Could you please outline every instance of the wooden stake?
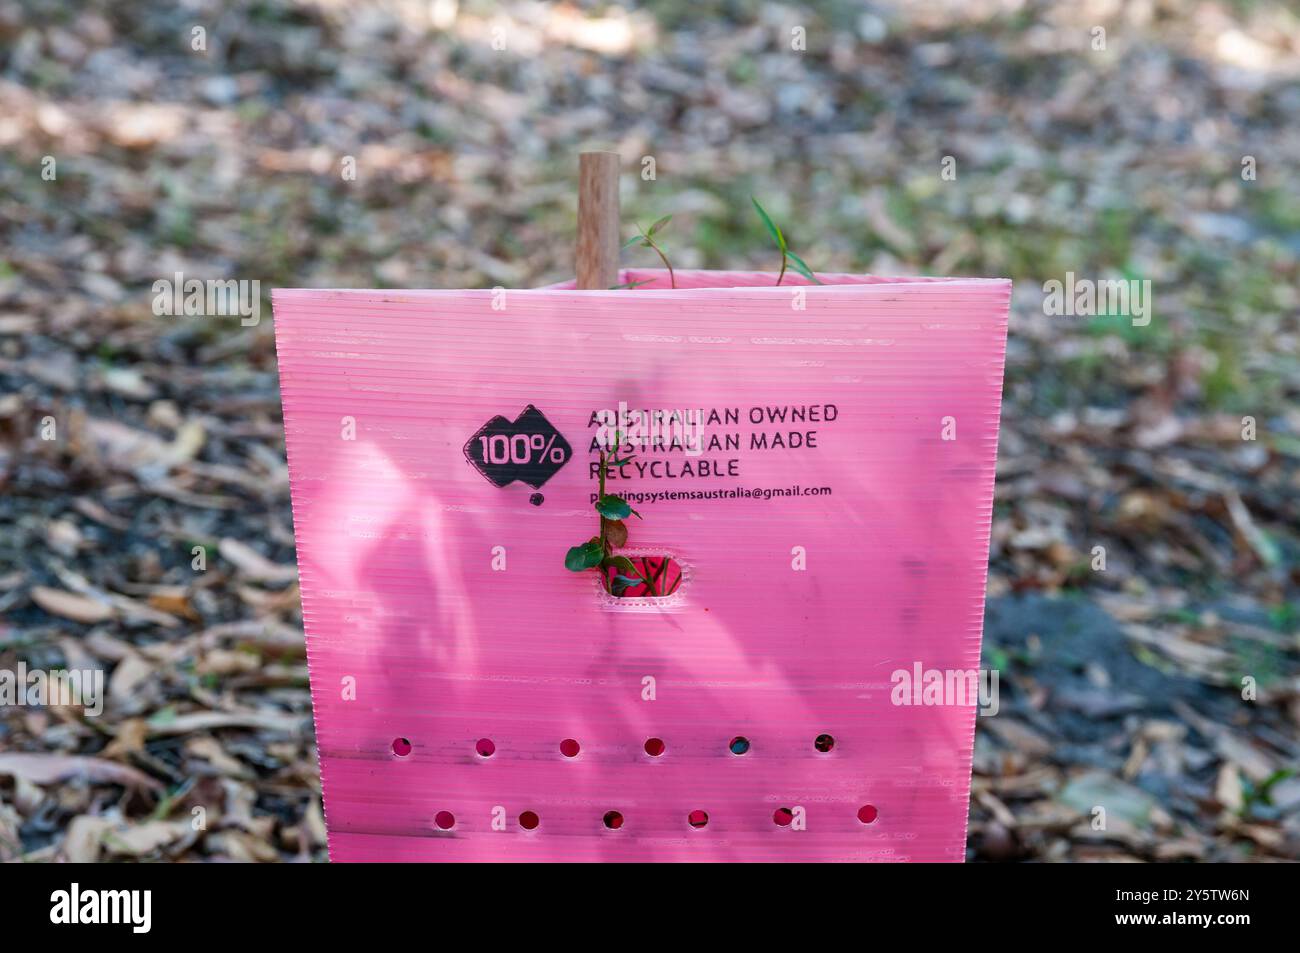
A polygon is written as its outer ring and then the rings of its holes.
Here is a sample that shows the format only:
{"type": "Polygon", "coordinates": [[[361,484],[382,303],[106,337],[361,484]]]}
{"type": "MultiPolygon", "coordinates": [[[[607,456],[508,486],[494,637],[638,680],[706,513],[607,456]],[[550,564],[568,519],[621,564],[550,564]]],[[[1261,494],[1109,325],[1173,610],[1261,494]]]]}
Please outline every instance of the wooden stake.
{"type": "Polygon", "coordinates": [[[579,160],[578,224],[575,269],[578,290],[606,290],[618,284],[620,240],[619,232],[620,218],[619,185],[620,158],[618,153],[603,151],[581,152],[579,160]]]}

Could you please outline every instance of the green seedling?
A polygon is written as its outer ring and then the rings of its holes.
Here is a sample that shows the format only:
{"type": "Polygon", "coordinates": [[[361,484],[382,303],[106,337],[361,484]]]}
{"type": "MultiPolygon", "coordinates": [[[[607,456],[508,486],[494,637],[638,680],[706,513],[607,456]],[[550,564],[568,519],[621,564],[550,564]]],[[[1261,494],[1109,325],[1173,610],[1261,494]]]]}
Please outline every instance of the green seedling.
{"type": "MultiPolygon", "coordinates": [[[[662,247],[654,237],[659,233],[671,222],[672,215],[667,215],[657,220],[647,229],[637,226],[638,233],[623,244],[624,250],[634,246],[649,248],[655,251],[669,273],[670,279],[670,286],[675,289],[675,276],[673,268],[662,247]]],[[[617,287],[628,287],[632,288],[647,282],[632,282],[617,287]]]]}
{"type": "Polygon", "coordinates": [[[616,597],[620,597],[630,588],[644,585],[648,596],[661,595],[660,586],[663,570],[653,575],[639,568],[627,557],[616,553],[617,549],[626,545],[628,535],[627,518],[634,516],[641,520],[641,514],[631,507],[623,497],[606,492],[606,479],[612,469],[628,464],[635,459],[635,455],[619,456],[623,435],[616,432],[613,449],[601,449],[599,459],[599,491],[594,507],[598,515],[599,533],[586,541],[567,550],[565,558],[565,568],[576,573],[595,569],[600,573],[603,585],[616,597]],[[616,571],[613,580],[608,578],[609,569],[616,571]]]}
{"type": "Polygon", "coordinates": [[[781,284],[788,267],[792,267],[804,277],[816,284],[823,284],[801,258],[789,249],[787,240],[782,231],[776,224],[757,200],[751,195],[751,201],[768,232],[777,245],[782,257],[780,271],[776,284],[781,284]]]}

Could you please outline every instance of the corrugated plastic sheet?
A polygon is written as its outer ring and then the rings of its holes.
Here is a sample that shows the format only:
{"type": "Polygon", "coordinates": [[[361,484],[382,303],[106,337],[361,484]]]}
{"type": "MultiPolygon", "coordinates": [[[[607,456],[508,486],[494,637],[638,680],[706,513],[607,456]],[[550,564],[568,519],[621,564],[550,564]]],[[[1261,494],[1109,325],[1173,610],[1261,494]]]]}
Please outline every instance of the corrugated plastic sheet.
{"type": "Polygon", "coordinates": [[[900,705],[898,672],[978,670],[1010,281],[825,275],[823,288],[763,273],[679,272],[675,291],[659,271],[628,271],[623,280],[650,282],[634,291],[578,292],[567,289],[452,291],[277,290],[274,308],[305,625],[332,860],[770,861],[963,859],[976,702],[900,705]],[[628,551],[672,555],[686,573],[682,589],[661,601],[617,600],[602,593],[594,573],[566,572],[564,551],[594,534],[593,414],[623,402],[633,409],[700,409],[715,416],[700,456],[650,447],[609,488],[634,497],[628,551]],[[491,482],[472,459],[481,429],[496,417],[506,436],[481,450],[555,470],[540,484],[491,482]],[[530,405],[545,419],[526,418],[515,442],[508,429],[530,405]]]}

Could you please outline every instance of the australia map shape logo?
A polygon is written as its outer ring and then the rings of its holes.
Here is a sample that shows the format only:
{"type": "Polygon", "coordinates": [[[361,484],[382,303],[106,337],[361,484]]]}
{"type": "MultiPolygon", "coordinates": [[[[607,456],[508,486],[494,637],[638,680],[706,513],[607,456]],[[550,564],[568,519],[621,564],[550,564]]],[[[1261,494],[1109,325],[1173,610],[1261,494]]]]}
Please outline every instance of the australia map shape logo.
{"type": "Polygon", "coordinates": [[[559,470],[572,455],[571,446],[536,406],[530,404],[512,421],[501,415],[496,415],[472,435],[464,447],[465,457],[484,477],[498,487],[504,487],[516,480],[538,489],[559,470]]]}

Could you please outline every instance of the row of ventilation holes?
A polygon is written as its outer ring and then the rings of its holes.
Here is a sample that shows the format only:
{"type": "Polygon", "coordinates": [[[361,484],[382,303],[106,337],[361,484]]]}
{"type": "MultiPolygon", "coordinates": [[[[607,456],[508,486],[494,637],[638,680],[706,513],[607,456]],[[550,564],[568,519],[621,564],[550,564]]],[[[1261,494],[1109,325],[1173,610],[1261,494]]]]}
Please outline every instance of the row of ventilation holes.
{"type": "MultiPolygon", "coordinates": [[[[731,739],[727,746],[731,753],[738,756],[744,756],[750,749],[750,741],[741,735],[731,739]]],[[[652,757],[659,757],[665,753],[667,744],[660,738],[649,738],[644,745],[645,752],[652,757]]],[[[562,755],[567,758],[574,758],[580,753],[581,747],[578,741],[570,738],[561,741],[559,748],[562,755]]],[[[818,752],[825,753],[830,752],[835,746],[835,738],[828,734],[820,734],[814,740],[813,746],[818,752]]],[[[475,747],[476,753],[485,759],[491,757],[496,751],[495,743],[490,739],[484,738],[477,741],[475,747]]],[[[411,753],[413,746],[407,738],[399,737],[392,742],[393,753],[399,757],[406,757],[411,753]]]]}
{"type": "MultiPolygon", "coordinates": [[[[750,751],[750,741],[742,736],[737,736],[729,741],[728,748],[734,755],[741,756],[750,751]]],[[[644,751],[652,757],[660,757],[666,750],[666,744],[659,738],[650,738],[644,744],[644,751]]],[[[440,830],[451,830],[455,825],[455,817],[450,811],[439,811],[435,817],[435,823],[440,830]]],[[[540,825],[540,817],[533,811],[524,811],[519,818],[520,826],[526,830],[534,830],[540,825]]],[[[607,829],[616,830],[622,827],[625,818],[619,811],[609,811],[602,818],[607,829]]],[[[575,758],[582,748],[575,739],[564,739],[559,746],[563,757],[575,758]]],[[[864,824],[871,824],[878,818],[878,809],[869,804],[861,807],[857,813],[858,820],[864,824]]],[[[820,734],[814,741],[814,747],[818,752],[825,753],[833,749],[836,740],[830,734],[820,734]]],[[[708,825],[708,813],[702,810],[694,810],[688,816],[688,824],[698,830],[708,825]]],[[[475,750],[483,758],[491,757],[497,748],[491,739],[483,738],[476,743],[475,750]]],[[[793,812],[788,808],[779,808],[774,812],[773,821],[778,826],[789,826],[793,820],[793,812]]],[[[392,750],[399,758],[410,754],[412,746],[408,739],[399,737],[393,741],[392,750]]]]}
{"type": "MultiPolygon", "coordinates": [[[[435,816],[435,823],[440,830],[448,831],[454,828],[456,822],[455,815],[448,811],[440,811],[435,816]]],[[[708,825],[709,815],[703,809],[690,812],[687,818],[688,824],[695,829],[702,829],[708,825]]],[[[536,812],[526,811],[519,815],[519,823],[522,828],[530,831],[536,829],[540,824],[540,817],[536,812]]],[[[856,814],[858,819],[863,825],[872,823],[878,818],[878,809],[873,805],[868,804],[861,807],[856,814]]],[[[608,811],[603,817],[604,826],[611,830],[619,830],[624,824],[624,815],[617,811],[608,811]]],[[[790,808],[778,808],[773,815],[773,820],[776,825],[783,827],[791,826],[794,815],[790,808]]]]}

